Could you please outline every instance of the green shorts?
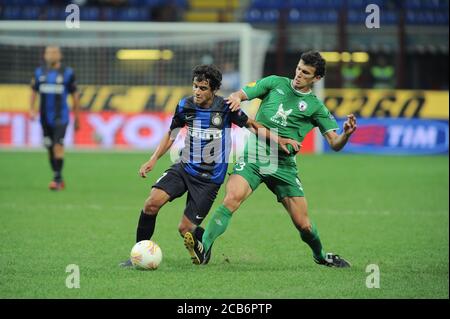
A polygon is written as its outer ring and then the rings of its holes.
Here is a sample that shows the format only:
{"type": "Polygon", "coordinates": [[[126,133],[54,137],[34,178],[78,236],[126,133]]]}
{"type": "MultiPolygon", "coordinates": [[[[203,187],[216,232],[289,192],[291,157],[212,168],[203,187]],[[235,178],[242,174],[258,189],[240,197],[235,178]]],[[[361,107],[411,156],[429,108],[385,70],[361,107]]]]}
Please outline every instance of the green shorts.
{"type": "Polygon", "coordinates": [[[263,166],[256,163],[249,163],[241,160],[234,165],[232,174],[236,174],[241,176],[246,179],[253,192],[263,182],[276,195],[279,202],[285,197],[304,197],[303,187],[297,174],[297,170],[296,166],[289,165],[283,166],[279,165],[278,167],[263,166]]]}

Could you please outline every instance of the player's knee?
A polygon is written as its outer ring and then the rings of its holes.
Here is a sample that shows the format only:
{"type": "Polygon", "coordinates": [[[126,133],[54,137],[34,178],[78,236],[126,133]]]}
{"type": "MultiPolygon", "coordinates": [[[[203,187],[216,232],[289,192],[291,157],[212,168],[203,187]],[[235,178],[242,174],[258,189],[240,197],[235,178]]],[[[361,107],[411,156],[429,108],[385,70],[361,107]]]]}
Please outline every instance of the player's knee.
{"type": "Polygon", "coordinates": [[[154,215],[158,214],[159,210],[161,207],[161,205],[158,200],[156,200],[150,197],[145,201],[144,208],[144,213],[150,215],[154,215]]]}
{"type": "Polygon", "coordinates": [[[243,200],[243,197],[232,191],[226,194],[223,204],[229,209],[233,212],[238,209],[241,204],[243,200]]]}
{"type": "Polygon", "coordinates": [[[56,158],[62,158],[64,155],[64,148],[62,144],[56,143],[53,146],[53,151],[56,158]]]}

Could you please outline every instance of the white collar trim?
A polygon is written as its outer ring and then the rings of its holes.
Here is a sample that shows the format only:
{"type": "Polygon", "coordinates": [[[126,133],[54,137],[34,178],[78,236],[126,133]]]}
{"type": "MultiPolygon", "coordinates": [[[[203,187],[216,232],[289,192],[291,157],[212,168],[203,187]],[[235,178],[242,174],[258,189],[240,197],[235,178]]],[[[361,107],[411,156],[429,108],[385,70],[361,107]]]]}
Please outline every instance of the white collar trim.
{"type": "Polygon", "coordinates": [[[295,89],[292,83],[294,81],[292,80],[291,79],[290,84],[291,88],[296,92],[300,94],[305,95],[312,93],[312,92],[311,88],[308,92],[302,92],[295,89]]]}

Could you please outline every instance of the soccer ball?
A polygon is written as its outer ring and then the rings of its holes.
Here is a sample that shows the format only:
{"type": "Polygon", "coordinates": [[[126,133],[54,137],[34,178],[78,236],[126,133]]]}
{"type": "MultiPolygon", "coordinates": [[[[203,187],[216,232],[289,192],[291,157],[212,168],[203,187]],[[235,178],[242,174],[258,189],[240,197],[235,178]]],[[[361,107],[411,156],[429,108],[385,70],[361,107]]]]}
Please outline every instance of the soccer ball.
{"type": "Polygon", "coordinates": [[[150,240],[144,240],[135,244],[131,250],[130,257],[132,264],[138,268],[145,269],[149,269],[153,270],[158,268],[162,260],[162,252],[159,246],[154,242],[150,240]]]}

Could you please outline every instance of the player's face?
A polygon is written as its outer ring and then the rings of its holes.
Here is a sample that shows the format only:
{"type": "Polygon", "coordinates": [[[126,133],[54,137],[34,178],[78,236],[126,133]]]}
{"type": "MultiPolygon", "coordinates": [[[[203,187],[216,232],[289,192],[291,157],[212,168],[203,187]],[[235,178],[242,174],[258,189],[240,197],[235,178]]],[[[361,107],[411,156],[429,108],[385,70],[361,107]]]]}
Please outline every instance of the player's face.
{"type": "Polygon", "coordinates": [[[197,78],[194,78],[193,83],[193,89],[194,103],[200,106],[207,106],[211,105],[213,100],[214,94],[214,92],[212,91],[208,81],[198,81],[197,78]]]}
{"type": "Polygon", "coordinates": [[[302,89],[311,87],[313,83],[319,80],[321,78],[314,75],[316,70],[316,68],[312,66],[306,65],[305,64],[303,60],[300,60],[299,64],[297,66],[294,79],[293,84],[295,88],[300,90],[302,89]]]}
{"type": "Polygon", "coordinates": [[[44,58],[47,64],[49,65],[53,65],[61,61],[62,55],[60,49],[57,47],[46,47],[44,55],[44,58]]]}

